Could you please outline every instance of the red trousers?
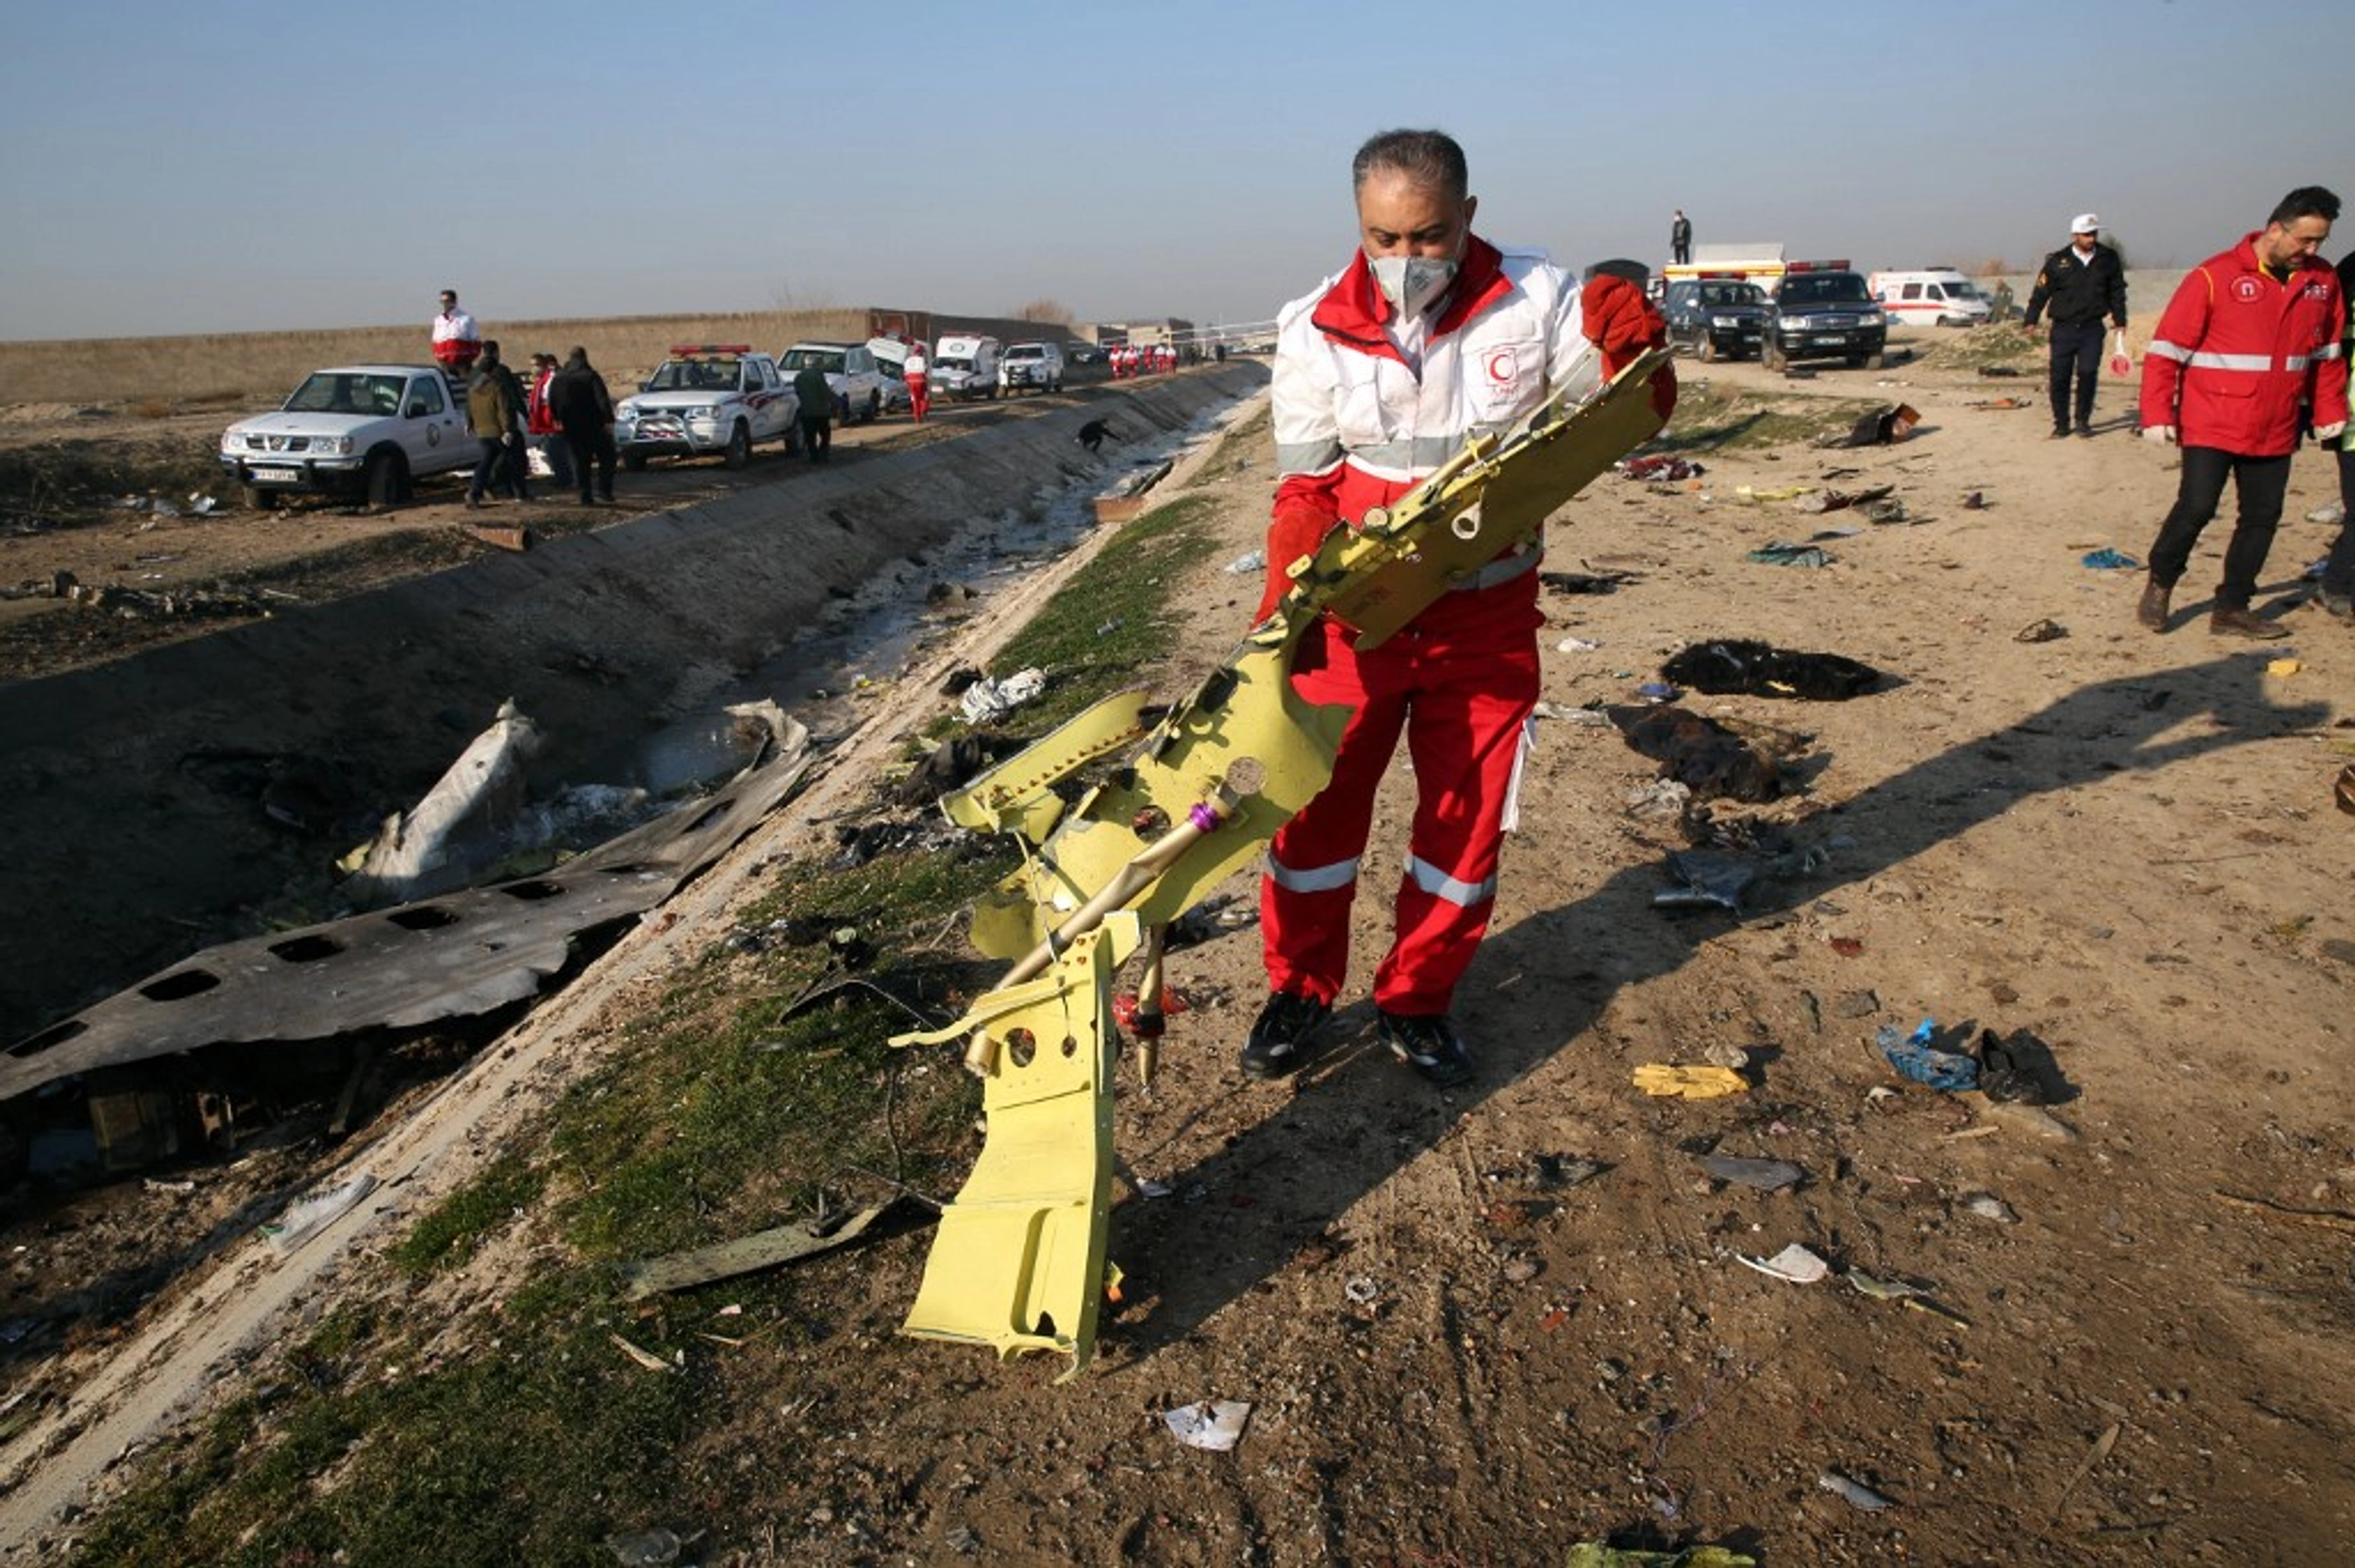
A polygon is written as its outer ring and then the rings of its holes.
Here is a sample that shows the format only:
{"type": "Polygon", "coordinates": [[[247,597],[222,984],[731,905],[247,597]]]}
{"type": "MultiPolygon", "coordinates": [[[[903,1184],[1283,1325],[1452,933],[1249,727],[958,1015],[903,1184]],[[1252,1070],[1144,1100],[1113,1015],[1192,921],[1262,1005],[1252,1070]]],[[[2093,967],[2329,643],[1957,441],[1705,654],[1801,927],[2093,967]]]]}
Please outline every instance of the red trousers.
{"type": "Polygon", "coordinates": [[[1488,927],[1495,895],[1501,839],[1539,687],[1538,649],[1523,618],[1506,631],[1482,626],[1462,635],[1412,625],[1361,654],[1328,622],[1304,638],[1292,679],[1295,690],[1308,701],[1353,704],[1328,785],[1279,831],[1271,843],[1261,898],[1264,953],[1270,988],[1332,1001],[1347,976],[1350,912],[1379,786],[1403,731],[1414,771],[1417,796],[1406,868],[1396,895],[1394,940],[1374,978],[1373,1000],[1384,1011],[1411,1016],[1444,1013],[1488,927]]]}
{"type": "Polygon", "coordinates": [[[904,379],[911,396],[912,415],[914,421],[921,422],[926,418],[930,405],[927,376],[909,376],[904,379]]]}

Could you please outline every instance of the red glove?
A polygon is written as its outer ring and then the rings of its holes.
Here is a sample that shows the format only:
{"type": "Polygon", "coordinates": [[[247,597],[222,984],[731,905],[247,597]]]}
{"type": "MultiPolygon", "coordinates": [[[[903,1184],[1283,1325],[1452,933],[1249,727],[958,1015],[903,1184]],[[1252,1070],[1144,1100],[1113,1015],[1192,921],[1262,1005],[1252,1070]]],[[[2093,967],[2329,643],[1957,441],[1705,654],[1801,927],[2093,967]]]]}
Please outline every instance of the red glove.
{"type": "MultiPolygon", "coordinates": [[[[1664,319],[1637,286],[1614,274],[1599,273],[1584,285],[1580,298],[1583,332],[1600,352],[1606,378],[1613,377],[1645,350],[1667,347],[1664,319]]],[[[1677,401],[1677,382],[1672,365],[1663,365],[1650,377],[1651,401],[1656,413],[1666,422],[1677,401]]]]}
{"type": "Polygon", "coordinates": [[[1664,319],[1644,296],[1640,288],[1615,275],[1602,272],[1585,283],[1580,297],[1583,332],[1601,354],[1606,377],[1614,376],[1645,349],[1666,347],[1664,319]]]}
{"type": "Polygon", "coordinates": [[[1338,519],[1294,500],[1273,514],[1268,530],[1265,548],[1267,579],[1262,600],[1252,622],[1255,626],[1266,621],[1292,584],[1286,568],[1301,556],[1313,555],[1338,519]]]}

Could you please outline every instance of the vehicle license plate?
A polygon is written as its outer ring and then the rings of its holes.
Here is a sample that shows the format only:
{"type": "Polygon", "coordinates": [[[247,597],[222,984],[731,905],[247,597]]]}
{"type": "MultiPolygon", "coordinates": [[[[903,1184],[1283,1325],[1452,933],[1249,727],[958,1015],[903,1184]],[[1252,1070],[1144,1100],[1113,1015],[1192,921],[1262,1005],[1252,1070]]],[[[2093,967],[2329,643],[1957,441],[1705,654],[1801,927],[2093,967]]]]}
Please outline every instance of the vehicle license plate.
{"type": "Polygon", "coordinates": [[[251,481],[257,484],[299,485],[304,481],[301,469],[268,467],[257,467],[251,470],[251,481]]]}
{"type": "Polygon", "coordinates": [[[1821,336],[1815,338],[1814,342],[1819,346],[1831,346],[1835,347],[1844,345],[1846,340],[1844,337],[1835,335],[1832,336],[1821,336]]]}

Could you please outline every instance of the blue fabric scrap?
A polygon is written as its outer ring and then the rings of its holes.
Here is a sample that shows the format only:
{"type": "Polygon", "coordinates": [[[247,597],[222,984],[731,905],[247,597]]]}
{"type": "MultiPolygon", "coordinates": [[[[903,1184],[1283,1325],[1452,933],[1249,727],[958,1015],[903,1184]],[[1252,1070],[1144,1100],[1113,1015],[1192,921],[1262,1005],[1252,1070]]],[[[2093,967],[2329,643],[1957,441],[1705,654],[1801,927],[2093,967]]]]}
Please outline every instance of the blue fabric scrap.
{"type": "Polygon", "coordinates": [[[1979,1063],[1970,1056],[1936,1049],[1930,1043],[1936,1036],[1935,1020],[1925,1018],[1909,1036],[1901,1036],[1897,1024],[1883,1024],[1877,1033],[1876,1043],[1890,1063],[1905,1078],[1939,1091],[1967,1091],[1978,1087],[1979,1063]]]}

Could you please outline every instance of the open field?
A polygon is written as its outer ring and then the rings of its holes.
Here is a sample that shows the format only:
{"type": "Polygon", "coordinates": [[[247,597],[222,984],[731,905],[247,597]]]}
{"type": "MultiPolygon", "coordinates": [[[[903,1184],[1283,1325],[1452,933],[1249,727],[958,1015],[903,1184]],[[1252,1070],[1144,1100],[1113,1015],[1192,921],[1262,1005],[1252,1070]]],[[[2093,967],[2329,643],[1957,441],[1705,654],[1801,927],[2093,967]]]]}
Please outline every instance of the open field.
{"type": "MultiPolygon", "coordinates": [[[[1626,699],[1678,647],[1735,635],[1866,659],[1890,679],[1846,704],[1689,695],[1692,709],[1802,735],[1780,801],[1718,814],[1821,853],[1730,913],[1656,908],[1680,826],[1630,807],[1657,772],[1607,728],[1543,721],[1491,934],[1456,1010],[1484,1070],[1467,1089],[1437,1095],[1380,1053],[1358,988],[1309,1071],[1282,1084],[1244,1081],[1234,1054],[1262,992],[1256,933],[1220,927],[1171,960],[1184,995],[1152,1097],[1123,1078],[1117,1111],[1125,1181],[1111,1222],[1124,1292],[1087,1376],[893,1336],[925,1259],[922,1216],[854,1251],[649,1304],[619,1296],[627,1259],[749,1233],[887,1191],[851,1166],[946,1196],[973,1156],[970,1092],[946,1053],[890,1054],[885,1008],[781,1016],[827,959],[771,933],[848,920],[879,949],[873,975],[942,997],[987,982],[951,918],[1005,851],[962,839],[844,869],[836,830],[902,816],[882,793],[913,738],[952,730],[942,679],[1101,625],[1104,651],[1059,681],[1186,692],[1230,648],[1258,585],[1223,568],[1258,541],[1269,491],[1264,420],[1174,476],[1166,505],[939,635],[873,692],[819,786],[363,1147],[180,1172],[194,1187],[40,1199],[11,1225],[18,1407],[59,1434],[192,1387],[210,1391],[96,1482],[94,1512],[68,1523],[11,1517],[10,1540],[83,1541],[87,1562],[602,1562],[618,1531],[672,1530],[695,1562],[1559,1563],[1578,1540],[1735,1546],[1769,1568],[1878,1564],[2302,1563],[2335,1561],[2355,1527],[2355,1286],[2345,1265],[2355,1185],[2349,822],[2330,802],[2355,725],[2355,638],[2306,605],[2297,573],[2328,537],[2303,516],[2333,491],[2328,464],[2303,455],[2260,608],[2295,634],[2261,650],[2210,637],[2200,613],[2224,532],[2211,529],[2164,637],[2133,625],[2134,575],[2080,564],[2103,545],[2141,555],[2175,486],[2170,455],[2131,438],[2125,391],[2106,382],[2094,441],[2049,442],[2031,358],[1990,338],[1910,333],[1907,362],[1793,382],[1749,365],[1694,367],[1672,445],[1707,468],[1687,483],[1600,482],[1552,522],[1548,567],[1626,574],[1614,593],[1548,596],[1544,695],[1563,709],[1626,699]],[[2027,1030],[2052,1055],[2050,1115],[2027,1116],[1899,1079],[1872,1041],[1928,1018],[1953,1039],[2027,1030]],[[281,1265],[250,1235],[258,1213],[341,1160],[393,1190],[370,1228],[281,1265]],[[1645,1098],[1635,1068],[1745,1052],[1752,1088],[1707,1103],[1645,1098]],[[1798,438],[1899,399],[1924,417],[1901,445],[1826,452],[1798,438]],[[1254,1406],[1233,1454],[1181,1448],[1162,1413],[1206,1398],[1254,1406]],[[1740,495],[1885,486],[1907,510],[1886,526],[1740,495]],[[1796,1242],[1856,1278],[1798,1286],[1742,1266],[1796,1242]],[[1772,1194],[1711,1178],[1705,1155],[1786,1160],[1804,1177],[1772,1194]],[[98,1327],[57,1328],[86,1274],[129,1286],[98,1327]],[[109,1258],[178,1244],[190,1263],[167,1286],[109,1258]],[[1747,552],[1821,533],[1823,567],[1765,566],[1747,552]],[[1892,1502],[1867,1512],[1821,1482],[1830,1473],[1892,1502]]],[[[1361,976],[1379,954],[1412,794],[1402,766],[1385,790],[1352,938],[1361,976]]],[[[8,1448],[9,1503],[40,1492],[40,1454],[8,1448]]]]}

